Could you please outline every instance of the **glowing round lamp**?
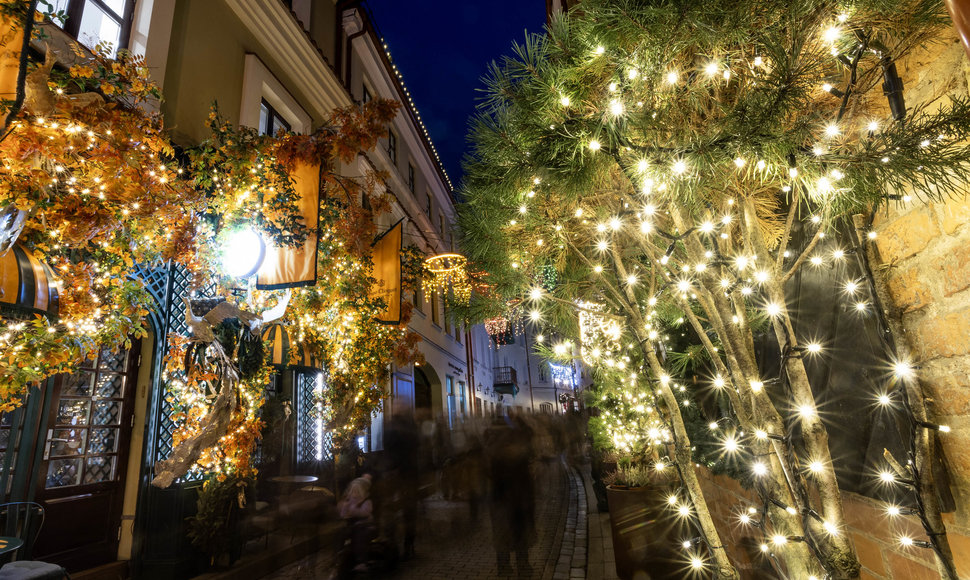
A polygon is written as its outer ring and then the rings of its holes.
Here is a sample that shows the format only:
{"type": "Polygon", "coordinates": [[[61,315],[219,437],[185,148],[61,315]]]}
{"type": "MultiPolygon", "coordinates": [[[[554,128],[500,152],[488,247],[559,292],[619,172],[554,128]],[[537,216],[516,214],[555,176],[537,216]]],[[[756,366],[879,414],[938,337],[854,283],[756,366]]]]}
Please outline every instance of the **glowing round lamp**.
{"type": "Polygon", "coordinates": [[[222,253],[222,265],[225,273],[232,277],[245,278],[253,275],[258,271],[266,256],[266,245],[262,237],[254,229],[247,227],[230,234],[224,245],[222,253]]]}

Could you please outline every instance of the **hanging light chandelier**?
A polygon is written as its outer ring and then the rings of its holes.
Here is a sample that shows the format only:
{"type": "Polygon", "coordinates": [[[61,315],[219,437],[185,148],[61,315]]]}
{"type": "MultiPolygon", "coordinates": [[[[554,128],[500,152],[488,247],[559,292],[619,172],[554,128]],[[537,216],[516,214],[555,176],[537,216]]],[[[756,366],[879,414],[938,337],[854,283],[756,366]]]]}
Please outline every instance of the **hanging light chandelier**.
{"type": "Polygon", "coordinates": [[[424,263],[425,268],[431,276],[422,282],[422,290],[426,293],[438,291],[444,296],[450,287],[453,292],[455,300],[466,304],[470,299],[472,288],[470,278],[466,270],[467,260],[463,255],[452,253],[444,253],[427,258],[424,263]]]}

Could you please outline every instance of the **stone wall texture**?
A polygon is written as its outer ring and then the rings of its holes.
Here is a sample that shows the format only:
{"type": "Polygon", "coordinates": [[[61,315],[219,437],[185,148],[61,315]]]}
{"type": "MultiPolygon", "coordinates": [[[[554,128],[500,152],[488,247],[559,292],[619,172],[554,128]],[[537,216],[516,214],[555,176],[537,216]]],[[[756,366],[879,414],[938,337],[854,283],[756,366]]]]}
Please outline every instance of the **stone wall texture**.
{"type": "MultiPolygon", "coordinates": [[[[917,361],[931,417],[937,422],[951,426],[952,432],[940,434],[950,490],[955,498],[956,510],[943,515],[960,577],[970,579],[970,196],[933,202],[918,192],[910,192],[912,199],[880,210],[874,223],[878,263],[873,265],[885,272],[889,295],[902,313],[902,324],[917,361]]],[[[849,492],[844,503],[849,530],[864,568],[861,577],[865,580],[932,580],[940,578],[931,550],[900,547],[896,538],[905,533],[915,538],[926,538],[915,517],[889,517],[878,502],[849,492]]],[[[970,63],[954,32],[952,40],[917,51],[896,63],[905,84],[905,96],[908,109],[918,106],[938,107],[954,96],[966,97],[970,88],[970,63]]],[[[734,530],[724,541],[732,550],[745,578],[772,577],[759,573],[758,557],[749,550],[752,542],[761,540],[747,537],[738,522],[738,508],[743,505],[756,505],[751,494],[729,479],[700,470],[706,496],[721,530],[734,530]]]]}

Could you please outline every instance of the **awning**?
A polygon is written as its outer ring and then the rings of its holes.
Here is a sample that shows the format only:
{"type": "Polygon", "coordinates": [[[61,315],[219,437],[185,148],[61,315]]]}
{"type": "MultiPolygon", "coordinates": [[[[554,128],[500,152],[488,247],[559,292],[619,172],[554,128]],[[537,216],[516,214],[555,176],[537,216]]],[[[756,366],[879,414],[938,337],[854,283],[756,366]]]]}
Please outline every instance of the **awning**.
{"type": "Polygon", "coordinates": [[[261,337],[263,341],[271,343],[267,355],[267,362],[281,369],[286,368],[301,370],[318,370],[322,368],[320,361],[312,357],[306,344],[294,341],[286,327],[280,324],[272,324],[264,330],[261,337]]]}
{"type": "Polygon", "coordinates": [[[20,244],[16,244],[8,251],[0,257],[0,312],[9,315],[41,314],[55,320],[58,313],[58,295],[51,270],[42,262],[20,244]]]}

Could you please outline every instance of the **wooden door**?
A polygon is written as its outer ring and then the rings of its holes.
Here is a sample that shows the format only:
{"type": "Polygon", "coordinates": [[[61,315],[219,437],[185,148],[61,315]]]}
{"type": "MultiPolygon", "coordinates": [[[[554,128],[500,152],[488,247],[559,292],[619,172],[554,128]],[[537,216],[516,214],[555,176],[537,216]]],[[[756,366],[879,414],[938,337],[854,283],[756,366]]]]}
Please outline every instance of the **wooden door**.
{"type": "Polygon", "coordinates": [[[33,558],[60,564],[72,571],[82,570],[116,560],[120,534],[125,480],[133,416],[133,405],[140,354],[139,342],[135,341],[131,349],[114,352],[102,350],[94,361],[87,360],[76,373],[59,377],[54,386],[38,477],[36,498],[46,509],[46,519],[33,552],[33,558]]]}

